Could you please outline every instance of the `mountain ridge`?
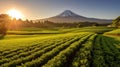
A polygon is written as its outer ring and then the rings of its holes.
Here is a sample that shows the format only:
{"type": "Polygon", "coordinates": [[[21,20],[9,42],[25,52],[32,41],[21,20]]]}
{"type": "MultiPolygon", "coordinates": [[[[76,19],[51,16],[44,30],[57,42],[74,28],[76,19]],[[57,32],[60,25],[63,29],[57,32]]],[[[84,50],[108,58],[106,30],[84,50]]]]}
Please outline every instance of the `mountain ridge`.
{"type": "Polygon", "coordinates": [[[91,18],[86,17],[79,15],[75,13],[70,10],[65,10],[65,11],[55,16],[43,19],[39,19],[43,21],[44,20],[50,21],[56,23],[66,23],[79,22],[96,22],[102,24],[106,23],[110,23],[113,21],[111,20],[105,19],[91,18]]]}

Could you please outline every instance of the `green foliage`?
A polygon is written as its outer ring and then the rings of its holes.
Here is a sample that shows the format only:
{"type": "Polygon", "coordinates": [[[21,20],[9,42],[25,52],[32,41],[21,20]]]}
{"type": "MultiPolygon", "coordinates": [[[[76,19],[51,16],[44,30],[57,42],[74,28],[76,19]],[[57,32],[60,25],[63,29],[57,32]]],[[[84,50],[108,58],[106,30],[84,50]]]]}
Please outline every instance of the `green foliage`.
{"type": "MultiPolygon", "coordinates": [[[[119,67],[120,65],[120,53],[119,48],[116,47],[119,46],[120,46],[120,42],[113,39],[109,37],[104,36],[99,34],[97,34],[94,32],[109,31],[113,29],[114,28],[100,27],[87,27],[83,28],[79,28],[63,29],[54,29],[54,31],[58,31],[62,33],[56,34],[49,34],[49,32],[46,36],[46,34],[32,35],[8,35],[2,40],[0,40],[0,67],[119,67]],[[6,47],[6,45],[8,46],[10,47],[6,47]],[[90,30],[89,31],[89,32],[86,31],[90,30]],[[105,28],[107,29],[104,29],[105,28]],[[84,31],[86,32],[83,32],[84,31]]],[[[53,31],[51,29],[47,31],[53,31]]],[[[22,30],[21,32],[23,32],[22,30]]]]}
{"type": "Polygon", "coordinates": [[[107,35],[120,35],[120,29],[116,29],[112,31],[111,31],[104,33],[107,35]]]}
{"type": "Polygon", "coordinates": [[[112,26],[115,27],[119,27],[120,25],[120,16],[118,17],[114,20],[113,21],[112,26]]]}
{"type": "Polygon", "coordinates": [[[8,24],[10,20],[10,17],[6,14],[0,14],[0,34],[2,34],[2,36],[6,35],[7,27],[8,24]]]}
{"type": "Polygon", "coordinates": [[[51,29],[47,28],[37,28],[33,27],[29,28],[24,28],[17,30],[10,31],[12,30],[7,31],[7,34],[22,35],[29,35],[40,34],[38,35],[44,34],[42,35],[48,34],[46,35],[53,34],[57,34],[70,33],[74,33],[85,32],[89,32],[98,33],[102,34],[102,33],[116,29],[117,28],[112,28],[106,27],[102,26],[104,27],[100,26],[97,26],[99,27],[89,27],[75,28],[60,28],[62,27],[58,28],[49,28],[51,29]]]}

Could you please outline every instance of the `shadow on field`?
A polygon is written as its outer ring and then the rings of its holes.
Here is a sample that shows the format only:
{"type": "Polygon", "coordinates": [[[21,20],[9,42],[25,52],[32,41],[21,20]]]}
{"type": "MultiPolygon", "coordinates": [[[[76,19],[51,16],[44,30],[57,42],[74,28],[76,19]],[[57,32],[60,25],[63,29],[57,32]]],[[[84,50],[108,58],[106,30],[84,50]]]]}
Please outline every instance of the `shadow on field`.
{"type": "Polygon", "coordinates": [[[0,35],[0,40],[4,39],[5,35],[0,35]]]}

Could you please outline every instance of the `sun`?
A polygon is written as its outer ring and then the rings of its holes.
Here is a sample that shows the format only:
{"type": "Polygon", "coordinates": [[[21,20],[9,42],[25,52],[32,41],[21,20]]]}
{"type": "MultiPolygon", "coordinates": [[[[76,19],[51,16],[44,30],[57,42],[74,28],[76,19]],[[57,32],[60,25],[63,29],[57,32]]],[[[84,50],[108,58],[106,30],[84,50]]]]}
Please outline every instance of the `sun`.
{"type": "Polygon", "coordinates": [[[12,9],[8,11],[7,14],[13,18],[11,19],[15,18],[18,19],[22,19],[23,17],[22,13],[19,11],[15,9],[12,9]]]}

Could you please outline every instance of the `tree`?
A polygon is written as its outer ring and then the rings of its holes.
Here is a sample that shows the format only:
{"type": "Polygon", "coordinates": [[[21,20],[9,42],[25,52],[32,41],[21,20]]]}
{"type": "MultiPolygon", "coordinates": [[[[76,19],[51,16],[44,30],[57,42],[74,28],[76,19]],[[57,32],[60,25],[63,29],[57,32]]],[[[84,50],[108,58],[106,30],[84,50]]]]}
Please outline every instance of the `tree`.
{"type": "Polygon", "coordinates": [[[77,26],[77,28],[81,27],[81,23],[80,22],[77,26]]]}
{"type": "Polygon", "coordinates": [[[91,25],[94,27],[98,26],[100,25],[96,22],[95,22],[91,25]]]}
{"type": "Polygon", "coordinates": [[[7,27],[9,21],[10,23],[10,17],[6,14],[0,14],[0,33],[2,36],[6,35],[7,27]]]}
{"type": "Polygon", "coordinates": [[[120,16],[118,17],[114,20],[113,21],[112,26],[115,27],[119,27],[120,25],[120,16]]]}

